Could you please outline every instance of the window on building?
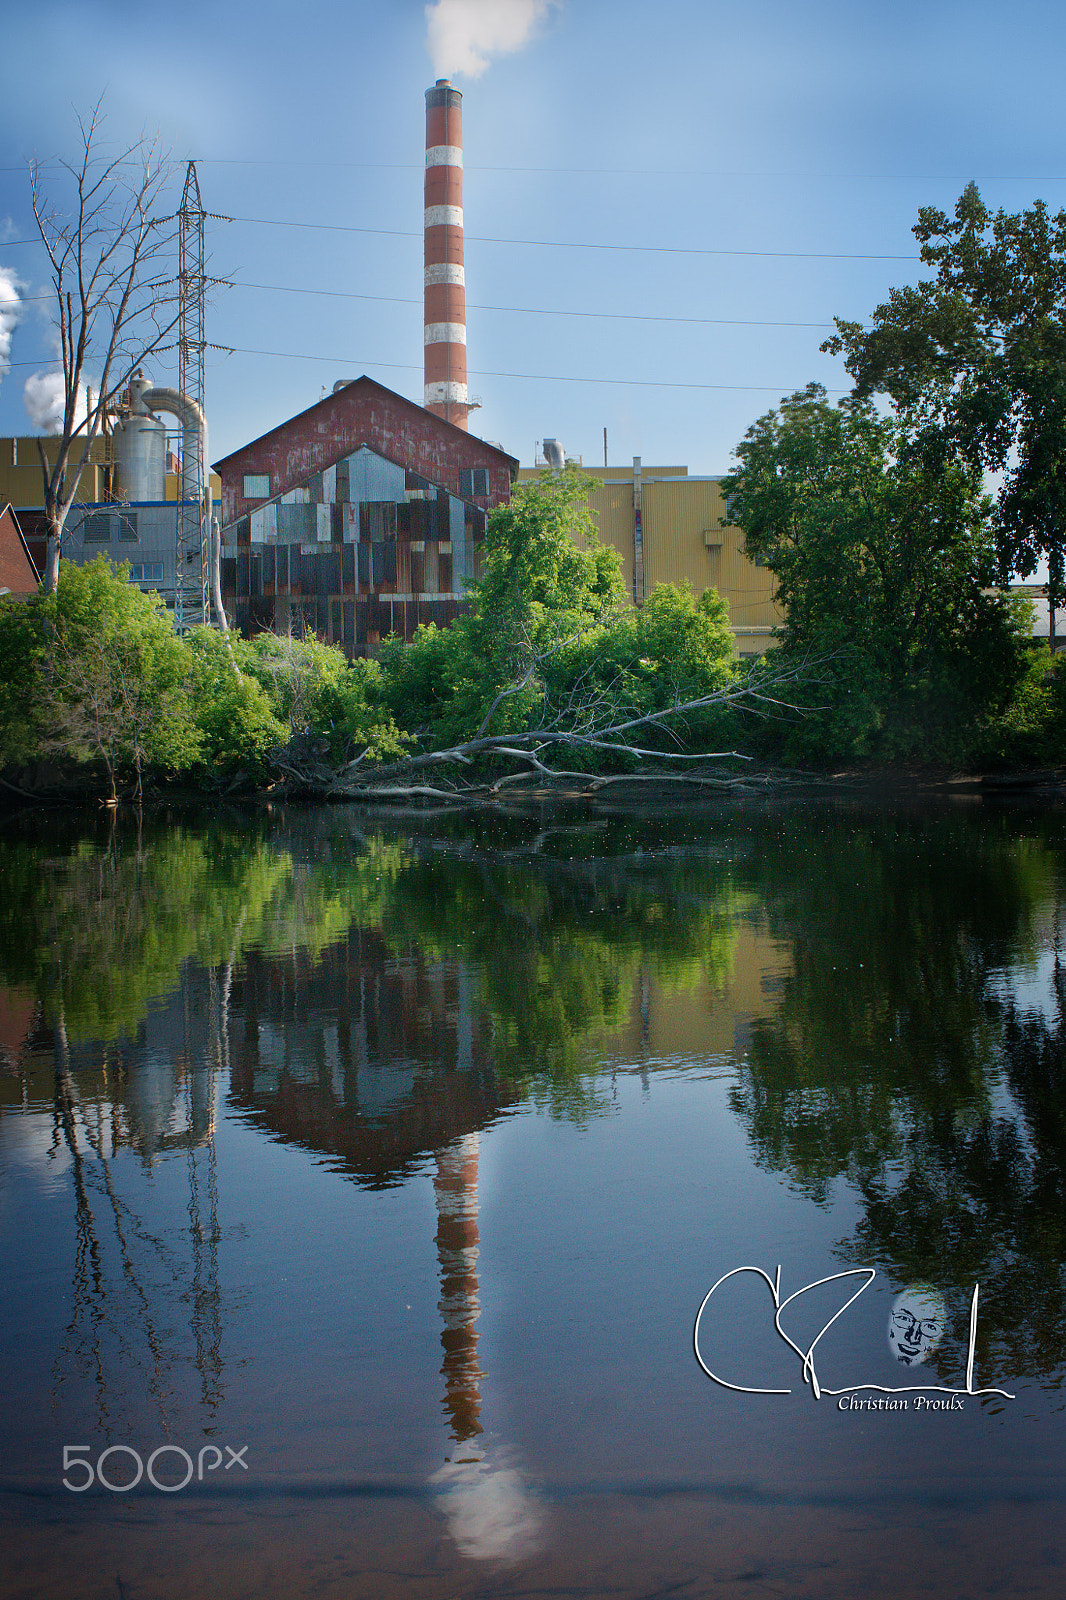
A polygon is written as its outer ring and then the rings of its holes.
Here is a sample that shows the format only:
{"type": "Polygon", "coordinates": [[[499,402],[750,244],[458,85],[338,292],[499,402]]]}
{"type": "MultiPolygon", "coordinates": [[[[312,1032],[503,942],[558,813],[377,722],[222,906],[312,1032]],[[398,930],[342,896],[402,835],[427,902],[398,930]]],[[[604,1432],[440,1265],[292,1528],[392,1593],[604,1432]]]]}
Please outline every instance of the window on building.
{"type": "Polygon", "coordinates": [[[135,563],[130,566],[129,582],[134,583],[162,583],[164,570],[162,561],[157,563],[135,563]]]}
{"type": "Polygon", "coordinates": [[[264,499],[269,498],[271,491],[269,474],[244,474],[243,479],[243,498],[248,499],[264,499]]]}
{"type": "Polygon", "coordinates": [[[459,491],[461,495],[466,497],[487,496],[489,492],[487,469],[470,469],[459,472],[459,491]]]}
{"type": "Polygon", "coordinates": [[[138,524],[138,513],[129,509],[115,512],[106,512],[94,513],[86,517],[82,527],[84,543],[105,543],[113,541],[123,543],[139,543],[138,524]]]}

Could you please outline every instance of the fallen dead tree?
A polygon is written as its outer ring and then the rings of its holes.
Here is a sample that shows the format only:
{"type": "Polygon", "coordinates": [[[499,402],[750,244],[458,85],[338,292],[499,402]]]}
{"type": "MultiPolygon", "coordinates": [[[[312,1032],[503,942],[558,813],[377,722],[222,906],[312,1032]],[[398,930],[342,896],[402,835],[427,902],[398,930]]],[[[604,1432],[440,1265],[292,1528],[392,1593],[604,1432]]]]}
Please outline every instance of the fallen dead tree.
{"type": "Polygon", "coordinates": [[[473,736],[444,748],[418,752],[387,763],[375,763],[367,749],[338,768],[327,763],[328,741],[298,734],[269,758],[280,779],[273,792],[327,799],[409,803],[429,800],[495,802],[513,792],[595,794],[610,786],[657,784],[718,791],[763,788],[773,781],[768,775],[742,771],[754,759],[743,751],[691,749],[691,720],[703,712],[739,710],[751,716],[780,718],[805,714],[789,692],[818,682],[816,666],[809,661],[790,662],[770,670],[761,667],[704,695],[645,711],[620,706],[609,690],[582,696],[571,692],[563,705],[552,707],[544,698],[535,728],[496,733],[488,731],[503,704],[537,679],[540,656],[496,695],[473,736]],[[652,730],[667,735],[658,749],[643,741],[652,730]],[[577,753],[586,760],[582,767],[563,764],[577,753]],[[740,770],[722,771],[724,763],[740,764],[740,770]]]}

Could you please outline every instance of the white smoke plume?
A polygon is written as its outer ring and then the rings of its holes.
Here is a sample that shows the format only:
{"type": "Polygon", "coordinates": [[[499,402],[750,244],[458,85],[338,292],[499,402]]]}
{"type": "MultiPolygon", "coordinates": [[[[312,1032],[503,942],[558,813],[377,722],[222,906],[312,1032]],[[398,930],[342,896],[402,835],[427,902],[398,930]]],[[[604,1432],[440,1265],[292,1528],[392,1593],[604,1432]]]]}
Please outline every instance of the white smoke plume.
{"type": "MultiPolygon", "coordinates": [[[[59,434],[63,427],[65,396],[64,380],[61,373],[36,372],[26,380],[23,393],[24,407],[33,427],[39,432],[47,434],[59,434]]],[[[81,385],[79,391],[75,414],[76,424],[84,421],[87,414],[87,402],[86,387],[81,385]]]]}
{"type": "Polygon", "coordinates": [[[14,330],[22,315],[22,306],[19,295],[20,281],[10,269],[0,267],[0,381],[10,368],[10,352],[14,330]]]}
{"type": "Polygon", "coordinates": [[[476,79],[486,70],[491,56],[512,53],[525,45],[553,7],[562,0],[437,0],[425,8],[427,23],[427,48],[438,76],[462,75],[476,79]]]}

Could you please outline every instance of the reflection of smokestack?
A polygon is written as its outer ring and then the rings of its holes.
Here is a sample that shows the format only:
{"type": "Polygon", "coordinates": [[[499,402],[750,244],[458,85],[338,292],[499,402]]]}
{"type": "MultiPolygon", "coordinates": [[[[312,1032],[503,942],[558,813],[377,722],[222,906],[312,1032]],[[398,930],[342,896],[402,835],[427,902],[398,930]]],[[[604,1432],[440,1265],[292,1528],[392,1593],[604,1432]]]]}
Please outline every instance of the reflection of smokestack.
{"type": "Polygon", "coordinates": [[[426,160],[424,230],[425,239],[424,314],[424,405],[428,410],[466,430],[469,407],[467,385],[463,207],[462,94],[443,78],[426,91],[426,160]]]}
{"type": "Polygon", "coordinates": [[[445,1408],[450,1418],[453,1439],[459,1444],[480,1434],[480,1369],[477,1358],[479,1304],[477,1270],[479,1236],[477,1191],[479,1142],[476,1134],[461,1136],[438,1153],[435,1186],[438,1214],[437,1247],[441,1284],[442,1343],[444,1352],[445,1408]]]}

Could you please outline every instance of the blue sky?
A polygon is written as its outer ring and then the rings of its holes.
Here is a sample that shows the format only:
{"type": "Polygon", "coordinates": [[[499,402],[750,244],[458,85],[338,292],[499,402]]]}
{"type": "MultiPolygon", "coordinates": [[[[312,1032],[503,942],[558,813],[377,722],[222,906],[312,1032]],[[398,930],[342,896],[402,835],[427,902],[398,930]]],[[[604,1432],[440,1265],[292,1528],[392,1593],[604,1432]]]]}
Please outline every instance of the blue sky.
{"type": "MultiPolygon", "coordinates": [[[[423,0],[309,0],[299,9],[267,0],[256,8],[188,0],[178,11],[119,0],[45,0],[7,15],[0,176],[0,270],[21,301],[0,386],[0,435],[30,431],[22,388],[50,357],[44,261],[32,235],[25,161],[76,152],[75,114],[104,94],[108,134],[116,146],[156,133],[175,159],[174,209],[188,157],[196,158],[205,209],[243,220],[211,225],[209,272],[233,280],[208,306],[207,339],[236,353],[210,356],[206,396],[215,460],[313,402],[338,378],[365,373],[419,401],[422,387],[422,197],[425,87],[446,71],[464,92],[469,387],[483,402],[470,427],[528,463],[544,434],[590,464],[601,463],[606,425],[611,462],[685,463],[693,473],[722,473],[747,426],[782,396],[814,379],[841,393],[848,383],[840,363],[818,352],[834,316],[863,319],[894,285],[918,278],[913,225],[919,205],[951,206],[971,176],[989,204],[1017,211],[1042,196],[1055,211],[1066,204],[1066,171],[1060,105],[1066,20],[1050,0],[903,3],[661,0],[654,9],[625,0],[446,0],[450,62],[430,59],[423,0]],[[487,65],[477,75],[457,70],[471,41],[480,38],[487,65]]],[[[169,355],[149,367],[157,384],[177,379],[169,355]]]]}

